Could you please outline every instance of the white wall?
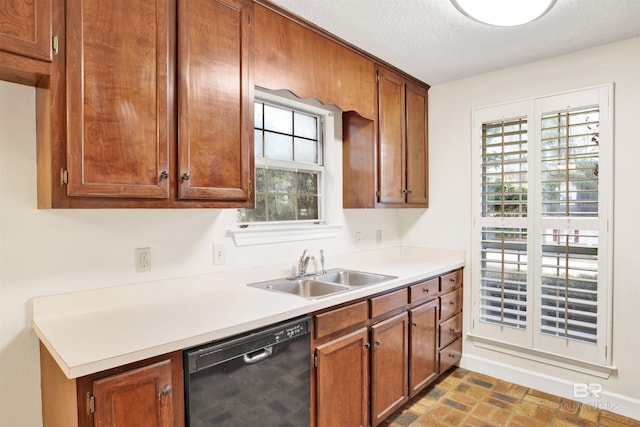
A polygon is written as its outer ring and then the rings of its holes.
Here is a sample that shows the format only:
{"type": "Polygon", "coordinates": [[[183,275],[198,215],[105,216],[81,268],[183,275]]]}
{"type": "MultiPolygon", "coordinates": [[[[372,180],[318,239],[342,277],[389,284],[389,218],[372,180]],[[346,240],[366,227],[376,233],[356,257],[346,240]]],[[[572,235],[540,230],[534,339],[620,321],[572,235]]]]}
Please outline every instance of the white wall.
{"type": "MultiPolygon", "coordinates": [[[[478,348],[469,341],[464,342],[464,354],[478,366],[480,361],[495,365],[493,372],[520,371],[526,375],[546,375],[565,382],[602,383],[605,392],[631,399],[631,406],[640,404],[640,341],[638,337],[638,310],[640,306],[640,236],[638,222],[640,207],[640,37],[613,44],[432,87],[429,92],[430,152],[430,210],[424,215],[409,211],[399,213],[403,231],[403,244],[425,243],[429,246],[467,249],[467,264],[470,265],[471,213],[470,199],[471,195],[471,108],[548,94],[610,82],[615,82],[615,165],[613,343],[613,362],[619,369],[608,381],[478,348]]],[[[465,306],[470,309],[470,287],[466,286],[465,306]]],[[[469,331],[470,315],[467,311],[465,318],[465,331],[469,331]]],[[[469,283],[469,267],[464,278],[469,283]]]]}
{"type": "Polygon", "coordinates": [[[35,296],[67,292],[182,276],[193,275],[246,266],[294,262],[305,247],[317,255],[319,249],[324,249],[328,259],[334,255],[377,247],[397,245],[399,241],[397,210],[344,211],[338,208],[341,204],[341,140],[334,140],[327,149],[327,163],[337,166],[338,173],[327,178],[329,198],[334,200],[329,216],[343,227],[337,238],[237,248],[225,232],[235,226],[235,210],[204,209],[176,210],[36,210],[36,191],[35,92],[33,88],[0,81],[0,426],[15,427],[36,427],[41,425],[38,340],[30,327],[30,299],[35,296]],[[151,246],[152,272],[136,274],[134,266],[134,248],[151,246]],[[214,241],[225,243],[227,262],[224,266],[212,266],[214,241]],[[383,243],[376,247],[375,234],[376,229],[383,229],[383,243]],[[361,245],[355,246],[355,231],[363,232],[361,245]]]}

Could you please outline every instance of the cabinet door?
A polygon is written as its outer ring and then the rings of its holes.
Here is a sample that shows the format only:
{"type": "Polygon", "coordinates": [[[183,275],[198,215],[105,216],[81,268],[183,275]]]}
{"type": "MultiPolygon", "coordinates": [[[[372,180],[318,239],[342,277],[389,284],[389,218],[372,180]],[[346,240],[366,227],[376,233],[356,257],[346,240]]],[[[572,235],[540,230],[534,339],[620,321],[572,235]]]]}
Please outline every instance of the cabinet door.
{"type": "Polygon", "coordinates": [[[0,50],[1,50],[37,59],[51,61],[51,0],[0,0],[0,50]]]}
{"type": "Polygon", "coordinates": [[[404,80],[396,74],[382,68],[378,68],[378,122],[379,129],[378,166],[379,188],[378,203],[405,203],[405,157],[406,153],[405,144],[406,137],[405,116],[405,91],[404,80]]]}
{"type": "Polygon", "coordinates": [[[354,332],[329,342],[316,348],[316,405],[317,427],[331,427],[340,426],[349,427],[368,426],[368,392],[369,388],[368,341],[368,335],[366,327],[354,332]]]}
{"type": "Polygon", "coordinates": [[[420,205],[420,207],[427,207],[428,199],[428,155],[427,150],[428,146],[427,113],[427,90],[411,83],[407,83],[406,88],[406,135],[407,139],[406,144],[407,148],[406,165],[407,204],[412,205],[420,205]]]}
{"type": "Polygon", "coordinates": [[[172,388],[172,369],[170,360],[165,360],[148,366],[128,371],[98,380],[93,382],[93,393],[95,400],[94,425],[103,426],[174,427],[172,388]]]}
{"type": "Polygon", "coordinates": [[[408,400],[408,386],[407,382],[408,370],[408,316],[405,312],[372,326],[372,337],[371,376],[372,380],[371,401],[372,425],[376,426],[408,400]]]}
{"type": "Polygon", "coordinates": [[[437,377],[438,369],[437,347],[438,315],[438,299],[422,305],[410,310],[410,320],[411,326],[410,330],[409,371],[409,393],[412,397],[437,377]]]}
{"type": "Polygon", "coordinates": [[[170,80],[168,74],[172,57],[169,40],[175,25],[170,18],[175,0],[141,0],[133,2],[128,0],[68,0],[66,12],[67,22],[67,140],[68,196],[168,198],[168,144],[169,124],[168,101],[170,80]]]}
{"type": "Polygon", "coordinates": [[[179,168],[178,172],[179,188],[178,194],[180,199],[202,199],[247,201],[250,197],[253,172],[253,45],[250,21],[252,2],[248,0],[184,0],[179,3],[179,38],[178,42],[179,62],[179,111],[179,168]]]}

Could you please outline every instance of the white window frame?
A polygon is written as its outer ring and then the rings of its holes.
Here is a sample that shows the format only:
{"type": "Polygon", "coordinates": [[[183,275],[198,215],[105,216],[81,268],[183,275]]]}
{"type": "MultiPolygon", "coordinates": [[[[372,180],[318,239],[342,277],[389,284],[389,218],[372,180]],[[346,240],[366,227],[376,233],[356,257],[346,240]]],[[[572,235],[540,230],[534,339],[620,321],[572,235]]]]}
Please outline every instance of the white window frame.
{"type": "Polygon", "coordinates": [[[300,100],[285,91],[275,92],[255,87],[255,101],[308,113],[319,117],[319,129],[322,140],[319,145],[318,152],[319,164],[299,162],[291,162],[255,157],[255,166],[271,167],[299,171],[312,171],[319,172],[319,178],[318,219],[286,221],[238,222],[238,227],[227,231],[233,237],[237,246],[242,246],[336,237],[342,226],[329,223],[327,209],[327,200],[328,194],[326,182],[332,171],[325,163],[325,155],[328,146],[334,142],[333,136],[335,124],[333,111],[300,100]]]}
{"type": "Polygon", "coordinates": [[[472,324],[469,336],[477,346],[606,378],[616,368],[611,365],[613,262],[613,226],[613,83],[492,106],[474,108],[472,112],[472,199],[473,229],[471,262],[472,296],[472,324]],[[547,335],[540,332],[541,302],[540,290],[542,249],[540,232],[551,225],[566,228],[588,228],[596,222],[599,234],[598,247],[598,292],[597,343],[593,344],[547,335]],[[560,219],[541,217],[541,182],[540,125],[542,115],[553,111],[565,111],[595,104],[599,105],[600,115],[599,173],[598,178],[599,218],[564,217],[560,219]],[[527,320],[525,329],[518,329],[480,321],[480,302],[481,232],[484,227],[527,228],[529,237],[527,241],[527,320]],[[482,161],[482,124],[517,117],[528,117],[528,204],[526,217],[482,217],[481,207],[482,161]]]}

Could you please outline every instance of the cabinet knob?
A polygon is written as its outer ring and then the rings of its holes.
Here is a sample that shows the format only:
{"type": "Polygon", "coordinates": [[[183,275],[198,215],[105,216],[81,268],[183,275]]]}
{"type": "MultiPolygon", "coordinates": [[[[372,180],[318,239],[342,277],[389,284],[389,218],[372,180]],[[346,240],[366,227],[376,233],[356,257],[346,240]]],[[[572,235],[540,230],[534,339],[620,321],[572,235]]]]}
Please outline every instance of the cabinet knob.
{"type": "Polygon", "coordinates": [[[369,349],[370,347],[370,343],[365,343],[364,346],[365,349],[369,349]]]}
{"type": "Polygon", "coordinates": [[[162,180],[164,179],[168,179],[168,175],[169,176],[167,171],[162,171],[160,175],[160,179],[162,180]]]}
{"type": "Polygon", "coordinates": [[[413,321],[412,326],[417,327],[417,323],[415,321],[414,323],[413,321]]]}
{"type": "Polygon", "coordinates": [[[190,175],[189,173],[185,173],[182,175],[182,179],[186,181],[190,180],[190,175]]]}
{"type": "Polygon", "coordinates": [[[375,340],[377,341],[375,341],[376,346],[379,346],[380,345],[380,341],[375,340]]]}
{"type": "Polygon", "coordinates": [[[457,280],[455,278],[451,278],[448,280],[452,283],[453,283],[457,280]]]}
{"type": "Polygon", "coordinates": [[[453,353],[449,353],[449,357],[451,358],[455,358],[455,355],[453,353]]]}
{"type": "Polygon", "coordinates": [[[450,301],[449,304],[451,305],[455,305],[455,301],[450,301]]]}
{"type": "Polygon", "coordinates": [[[429,293],[429,289],[428,288],[424,288],[423,291],[425,293],[429,293]]]}
{"type": "Polygon", "coordinates": [[[450,328],[450,333],[454,333],[454,334],[458,332],[453,328],[450,328]]]}
{"type": "Polygon", "coordinates": [[[171,394],[172,392],[172,387],[171,385],[167,385],[160,391],[160,395],[163,396],[167,396],[171,394]]]}

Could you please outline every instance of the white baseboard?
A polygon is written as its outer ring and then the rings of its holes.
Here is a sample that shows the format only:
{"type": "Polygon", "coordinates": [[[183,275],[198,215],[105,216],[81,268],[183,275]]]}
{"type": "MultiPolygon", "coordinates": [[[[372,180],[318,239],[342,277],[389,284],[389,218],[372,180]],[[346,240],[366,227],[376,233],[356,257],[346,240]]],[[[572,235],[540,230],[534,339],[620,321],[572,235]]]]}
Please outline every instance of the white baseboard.
{"type": "Polygon", "coordinates": [[[460,363],[460,367],[489,376],[579,402],[583,404],[610,411],[623,416],[640,420],[640,400],[635,399],[603,390],[599,390],[599,384],[595,380],[593,385],[580,385],[577,390],[578,396],[591,395],[587,397],[575,397],[576,391],[576,385],[572,382],[559,378],[501,363],[473,355],[467,355],[463,353],[460,363]]]}

